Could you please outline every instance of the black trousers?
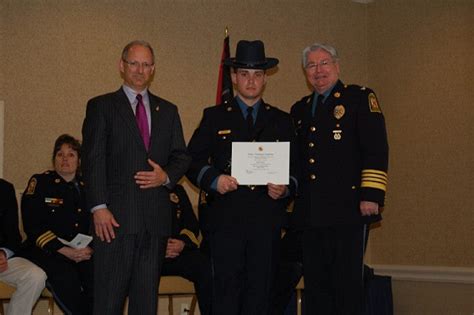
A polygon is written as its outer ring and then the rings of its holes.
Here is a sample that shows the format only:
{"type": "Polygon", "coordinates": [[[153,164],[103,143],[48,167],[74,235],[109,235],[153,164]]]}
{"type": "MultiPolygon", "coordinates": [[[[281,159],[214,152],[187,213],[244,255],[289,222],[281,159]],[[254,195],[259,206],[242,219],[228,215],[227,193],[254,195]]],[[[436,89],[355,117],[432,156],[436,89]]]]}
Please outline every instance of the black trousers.
{"type": "Polygon", "coordinates": [[[281,253],[275,281],[272,292],[272,303],[270,315],[283,315],[295,290],[295,288],[302,276],[303,272],[302,262],[303,258],[302,247],[302,231],[288,230],[280,242],[281,244],[281,253]]]}
{"type": "Polygon", "coordinates": [[[210,234],[210,250],[213,268],[214,285],[213,304],[213,315],[263,315],[268,314],[271,297],[271,289],[275,271],[275,264],[279,255],[280,228],[272,226],[262,226],[262,224],[247,224],[249,225],[215,231],[210,234]]]}
{"type": "Polygon", "coordinates": [[[47,275],[47,288],[51,291],[56,302],[63,312],[68,315],[87,315],[92,314],[93,296],[93,270],[92,261],[90,260],[77,263],[58,253],[48,254],[35,247],[27,257],[45,271],[47,275]]]}
{"type": "Polygon", "coordinates": [[[211,268],[210,259],[198,249],[189,249],[185,248],[177,258],[166,258],[163,264],[161,276],[180,276],[194,282],[195,289],[199,304],[200,312],[203,315],[211,315],[212,283],[211,268]]]}
{"type": "Polygon", "coordinates": [[[166,247],[167,237],[154,235],[144,232],[140,234],[120,235],[110,243],[103,242],[97,239],[94,244],[94,254],[93,258],[94,264],[94,315],[123,315],[123,308],[127,295],[129,298],[128,315],[153,315],[157,314],[159,280],[166,247]]]}
{"type": "Polygon", "coordinates": [[[365,225],[359,225],[346,225],[311,228],[304,231],[303,240],[303,264],[305,284],[305,314],[343,315],[362,314],[363,298],[363,256],[365,244],[365,225]]]}

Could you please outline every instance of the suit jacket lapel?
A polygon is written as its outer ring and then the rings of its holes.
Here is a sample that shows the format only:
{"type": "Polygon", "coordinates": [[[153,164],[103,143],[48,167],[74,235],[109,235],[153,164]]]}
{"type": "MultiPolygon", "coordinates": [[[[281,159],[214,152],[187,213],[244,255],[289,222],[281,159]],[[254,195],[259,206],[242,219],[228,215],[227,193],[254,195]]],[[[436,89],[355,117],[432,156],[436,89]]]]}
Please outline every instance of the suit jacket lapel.
{"type": "Polygon", "coordinates": [[[137,125],[135,116],[132,109],[131,105],[125,93],[121,87],[115,94],[116,98],[115,106],[117,111],[124,121],[126,126],[128,127],[133,138],[145,149],[143,141],[139,130],[137,125]]]}
{"type": "Polygon", "coordinates": [[[151,125],[150,144],[150,153],[153,147],[153,143],[157,142],[160,135],[161,120],[163,117],[163,115],[160,115],[160,101],[158,97],[152,94],[148,90],[148,95],[150,102],[151,125]]]}

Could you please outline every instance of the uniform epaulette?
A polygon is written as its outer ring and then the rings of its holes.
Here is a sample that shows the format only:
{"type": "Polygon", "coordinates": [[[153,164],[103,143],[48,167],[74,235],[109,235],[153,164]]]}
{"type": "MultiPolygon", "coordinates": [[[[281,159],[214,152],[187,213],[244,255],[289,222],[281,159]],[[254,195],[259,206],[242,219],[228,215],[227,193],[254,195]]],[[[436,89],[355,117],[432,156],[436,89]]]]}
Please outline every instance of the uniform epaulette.
{"type": "Polygon", "coordinates": [[[307,95],[301,98],[299,102],[301,102],[305,103],[311,98],[312,94],[308,95],[307,95]]]}
{"type": "Polygon", "coordinates": [[[372,89],[369,88],[365,86],[362,86],[354,84],[349,84],[351,85],[345,85],[344,87],[348,90],[352,92],[352,91],[356,92],[365,91],[367,93],[373,92],[372,89]]]}

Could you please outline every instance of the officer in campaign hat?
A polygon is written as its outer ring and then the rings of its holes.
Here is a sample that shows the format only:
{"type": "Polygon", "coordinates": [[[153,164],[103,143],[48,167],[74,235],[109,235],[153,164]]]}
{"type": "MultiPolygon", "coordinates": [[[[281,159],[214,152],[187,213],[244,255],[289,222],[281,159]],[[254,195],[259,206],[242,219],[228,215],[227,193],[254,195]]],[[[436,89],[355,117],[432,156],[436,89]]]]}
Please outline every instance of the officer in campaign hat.
{"type": "MultiPolygon", "coordinates": [[[[192,163],[187,175],[190,180],[207,194],[207,217],[210,234],[210,254],[213,266],[214,276],[213,314],[267,314],[269,305],[271,283],[275,270],[275,257],[278,253],[281,223],[289,197],[294,194],[297,184],[294,176],[290,176],[288,185],[277,183],[270,183],[261,186],[241,185],[235,177],[231,176],[232,163],[231,158],[233,142],[274,142],[283,141],[292,143],[294,139],[294,129],[288,114],[264,102],[262,97],[267,78],[266,70],[275,67],[279,59],[266,57],[263,42],[259,40],[251,41],[243,40],[238,42],[235,58],[226,59],[224,63],[232,68],[231,75],[236,94],[235,98],[229,103],[205,108],[200,124],[193,134],[188,146],[188,151],[192,157],[192,163]]],[[[290,175],[294,175],[293,163],[290,163],[290,175]]],[[[290,160],[295,158],[293,153],[290,160]]]]}

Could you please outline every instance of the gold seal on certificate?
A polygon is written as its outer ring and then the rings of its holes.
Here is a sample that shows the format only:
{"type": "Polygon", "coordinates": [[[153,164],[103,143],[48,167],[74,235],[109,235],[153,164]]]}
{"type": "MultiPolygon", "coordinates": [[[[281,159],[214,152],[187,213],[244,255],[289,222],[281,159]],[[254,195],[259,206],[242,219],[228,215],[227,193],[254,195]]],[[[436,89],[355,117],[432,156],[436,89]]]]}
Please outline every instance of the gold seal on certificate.
{"type": "Polygon", "coordinates": [[[231,176],[236,178],[240,185],[266,185],[269,183],[286,185],[289,184],[289,172],[290,146],[290,142],[232,142],[232,157],[231,176]]]}

